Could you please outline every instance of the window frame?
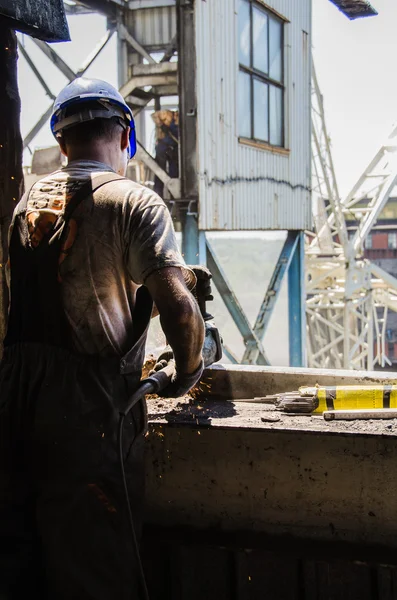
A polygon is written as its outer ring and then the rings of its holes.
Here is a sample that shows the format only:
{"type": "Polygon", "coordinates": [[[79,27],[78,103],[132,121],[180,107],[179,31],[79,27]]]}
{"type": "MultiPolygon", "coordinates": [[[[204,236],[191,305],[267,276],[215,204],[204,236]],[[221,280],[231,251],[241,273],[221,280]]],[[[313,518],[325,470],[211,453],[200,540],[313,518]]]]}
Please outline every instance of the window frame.
{"type": "Polygon", "coordinates": [[[387,246],[389,250],[396,250],[397,248],[397,233],[395,232],[390,232],[389,231],[388,236],[387,246]],[[391,245],[391,241],[393,238],[393,242],[391,245]]]}
{"type": "MultiPolygon", "coordinates": [[[[286,93],[285,76],[285,27],[286,21],[280,15],[261,3],[260,0],[244,0],[249,4],[250,26],[250,32],[249,39],[250,47],[249,56],[250,66],[242,65],[238,59],[238,73],[243,72],[250,76],[250,119],[251,137],[239,136],[242,140],[250,141],[261,145],[265,145],[275,149],[286,150],[286,131],[285,98],[286,93]],[[254,7],[263,12],[267,17],[267,46],[268,68],[268,74],[254,68],[254,43],[253,36],[254,32],[253,19],[253,9],[254,7]],[[254,95],[254,83],[255,79],[268,86],[267,92],[268,110],[267,120],[268,140],[261,139],[254,136],[255,130],[254,95]],[[270,77],[270,19],[273,19],[281,24],[281,38],[280,42],[281,56],[281,82],[277,81],[270,77]],[[281,145],[271,143],[270,138],[271,125],[270,122],[270,86],[274,86],[282,91],[281,137],[281,145]]],[[[240,37],[238,42],[240,45],[240,37]]]]}
{"type": "Polygon", "coordinates": [[[372,250],[373,248],[373,235],[372,233],[368,233],[365,239],[364,246],[365,249],[368,250],[372,250]]]}

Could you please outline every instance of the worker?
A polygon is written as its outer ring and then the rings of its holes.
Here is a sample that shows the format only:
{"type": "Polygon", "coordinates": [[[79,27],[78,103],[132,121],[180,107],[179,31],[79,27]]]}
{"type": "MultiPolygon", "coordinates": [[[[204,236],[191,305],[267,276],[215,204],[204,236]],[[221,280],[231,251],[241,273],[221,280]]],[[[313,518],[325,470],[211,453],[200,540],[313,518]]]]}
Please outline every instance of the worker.
{"type": "MultiPolygon", "coordinates": [[[[37,182],[16,207],[10,231],[10,283],[11,301],[0,376],[0,599],[37,598],[55,600],[134,600],[140,598],[117,458],[116,433],[118,414],[140,382],[148,325],[155,305],[177,365],[171,382],[161,395],[176,397],[187,393],[201,377],[204,327],[198,306],[190,291],[196,282],[193,271],[186,266],[178,248],[171,219],[163,202],[154,192],[124,177],[129,159],[134,155],[136,146],[133,115],[120,94],[107,82],[80,78],[67,85],[56,100],[50,126],[69,165],[37,182]]],[[[123,455],[135,526],[141,522],[144,479],[143,446],[146,417],[145,404],[139,403],[131,412],[125,425],[123,455]]]]}
{"type": "MultiPolygon", "coordinates": [[[[179,111],[161,110],[153,113],[152,118],[156,126],[156,136],[155,159],[159,166],[172,178],[179,178],[179,159],[178,155],[179,133],[179,111]]],[[[164,183],[155,175],[154,182],[154,191],[163,198],[164,192],[164,183]]]]}

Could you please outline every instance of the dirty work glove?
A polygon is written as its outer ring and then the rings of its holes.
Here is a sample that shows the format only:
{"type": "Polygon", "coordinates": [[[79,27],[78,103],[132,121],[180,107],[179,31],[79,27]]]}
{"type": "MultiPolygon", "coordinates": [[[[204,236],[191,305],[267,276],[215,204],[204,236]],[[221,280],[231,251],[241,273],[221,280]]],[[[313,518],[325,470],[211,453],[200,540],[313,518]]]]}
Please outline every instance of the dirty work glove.
{"type": "MultiPolygon", "coordinates": [[[[176,369],[169,384],[164,389],[159,391],[159,396],[166,398],[177,398],[186,395],[195,385],[200,379],[204,368],[204,364],[202,360],[197,370],[190,374],[183,374],[179,376],[176,369]]],[[[168,362],[173,359],[173,353],[170,347],[167,347],[159,356],[153,370],[149,374],[149,376],[167,366],[168,362]]]]}
{"type": "Polygon", "coordinates": [[[197,279],[197,283],[193,293],[195,296],[199,305],[202,316],[204,320],[208,320],[213,317],[206,310],[206,302],[214,300],[213,299],[211,284],[212,275],[210,271],[207,267],[200,265],[187,265],[195,274],[197,279]]]}

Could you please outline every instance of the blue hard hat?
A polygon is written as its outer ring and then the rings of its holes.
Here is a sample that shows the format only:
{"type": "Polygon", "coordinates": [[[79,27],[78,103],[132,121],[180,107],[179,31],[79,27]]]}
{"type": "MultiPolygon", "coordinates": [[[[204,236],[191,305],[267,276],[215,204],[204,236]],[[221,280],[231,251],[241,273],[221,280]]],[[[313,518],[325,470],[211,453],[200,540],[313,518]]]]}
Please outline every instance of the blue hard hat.
{"type": "Polygon", "coordinates": [[[79,123],[88,121],[98,118],[110,118],[116,116],[130,128],[129,145],[129,157],[132,158],[136,152],[136,139],[135,126],[132,112],[121,95],[113,86],[106,82],[99,79],[77,78],[66,86],[60,93],[55,100],[50,124],[52,133],[56,138],[62,136],[62,131],[79,123]],[[71,116],[66,116],[66,108],[72,106],[81,105],[81,109],[71,116]],[[98,101],[98,109],[85,108],[84,103],[91,102],[98,101]]]}

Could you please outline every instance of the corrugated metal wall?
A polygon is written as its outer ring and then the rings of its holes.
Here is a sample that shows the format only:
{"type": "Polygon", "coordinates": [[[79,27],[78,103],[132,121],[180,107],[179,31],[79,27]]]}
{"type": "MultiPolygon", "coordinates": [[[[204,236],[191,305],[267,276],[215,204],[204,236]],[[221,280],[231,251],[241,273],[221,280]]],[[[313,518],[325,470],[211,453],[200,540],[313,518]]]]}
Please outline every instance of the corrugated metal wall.
{"type": "Polygon", "coordinates": [[[286,147],[290,152],[283,154],[244,145],[238,141],[237,125],[238,25],[238,0],[196,0],[197,89],[198,105],[198,139],[200,211],[199,228],[208,230],[269,229],[309,229],[312,223],[310,186],[311,178],[310,121],[311,25],[311,0],[268,0],[265,4],[288,20],[284,29],[286,147]]]}
{"type": "Polygon", "coordinates": [[[161,7],[146,9],[142,9],[127,11],[127,27],[137,41],[146,48],[153,51],[157,49],[162,49],[170,43],[176,34],[176,11],[175,6],[169,6],[167,7],[161,7]]]}

